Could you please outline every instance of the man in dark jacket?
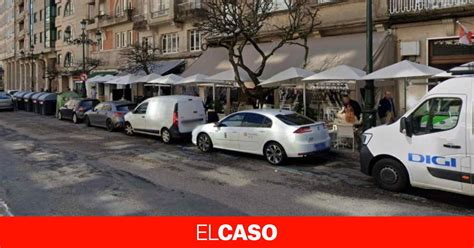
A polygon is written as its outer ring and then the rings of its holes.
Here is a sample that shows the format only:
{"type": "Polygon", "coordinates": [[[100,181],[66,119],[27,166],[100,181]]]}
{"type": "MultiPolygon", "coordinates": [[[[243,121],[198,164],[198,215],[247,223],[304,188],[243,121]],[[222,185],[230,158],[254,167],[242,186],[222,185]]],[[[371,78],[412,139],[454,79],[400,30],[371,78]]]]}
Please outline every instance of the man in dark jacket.
{"type": "Polygon", "coordinates": [[[360,120],[362,111],[360,104],[356,101],[351,99],[348,95],[343,95],[343,101],[344,109],[346,109],[348,105],[349,106],[353,109],[352,110],[358,121],[360,120]]]}
{"type": "Polygon", "coordinates": [[[395,107],[395,106],[392,95],[390,91],[386,91],[383,98],[379,101],[378,110],[378,114],[380,119],[383,124],[388,124],[392,123],[395,119],[396,114],[395,107]]]}

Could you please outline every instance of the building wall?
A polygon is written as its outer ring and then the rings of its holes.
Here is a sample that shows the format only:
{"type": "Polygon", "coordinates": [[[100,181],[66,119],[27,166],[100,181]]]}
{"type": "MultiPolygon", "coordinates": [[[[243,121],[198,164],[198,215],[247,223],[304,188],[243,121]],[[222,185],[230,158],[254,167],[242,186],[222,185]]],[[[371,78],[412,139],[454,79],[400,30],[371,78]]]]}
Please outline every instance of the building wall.
{"type": "MultiPolygon", "coordinates": [[[[388,23],[388,27],[397,39],[397,60],[400,61],[406,59],[423,64],[438,67],[444,70],[449,69],[457,64],[473,61],[474,55],[473,53],[471,59],[467,59],[463,62],[459,61],[453,62],[453,64],[439,65],[430,64],[429,55],[430,52],[429,41],[435,39],[442,39],[449,38],[454,40],[458,39],[458,33],[459,25],[455,22],[459,21],[470,30],[474,30],[474,14],[473,12],[474,4],[467,4],[460,9],[455,6],[445,6],[445,8],[433,10],[426,10],[422,12],[412,12],[392,14],[388,23]],[[402,54],[402,44],[406,43],[416,43],[419,47],[419,52],[407,55],[406,52],[402,54]]],[[[428,91],[432,86],[428,85],[428,80],[412,80],[410,84],[407,88],[407,109],[414,107],[417,103],[428,91]]],[[[399,105],[401,112],[404,112],[405,98],[405,88],[402,81],[397,83],[398,87],[397,92],[399,96],[399,105]]]]}

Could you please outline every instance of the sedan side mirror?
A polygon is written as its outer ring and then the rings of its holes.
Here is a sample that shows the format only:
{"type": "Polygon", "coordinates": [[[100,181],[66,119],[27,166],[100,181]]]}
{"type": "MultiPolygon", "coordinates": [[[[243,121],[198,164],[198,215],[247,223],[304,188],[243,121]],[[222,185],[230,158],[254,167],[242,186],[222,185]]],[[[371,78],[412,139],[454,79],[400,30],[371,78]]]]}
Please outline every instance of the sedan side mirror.
{"type": "Polygon", "coordinates": [[[410,117],[402,117],[400,120],[400,132],[405,134],[406,136],[411,137],[413,136],[413,131],[412,122],[410,117]]]}

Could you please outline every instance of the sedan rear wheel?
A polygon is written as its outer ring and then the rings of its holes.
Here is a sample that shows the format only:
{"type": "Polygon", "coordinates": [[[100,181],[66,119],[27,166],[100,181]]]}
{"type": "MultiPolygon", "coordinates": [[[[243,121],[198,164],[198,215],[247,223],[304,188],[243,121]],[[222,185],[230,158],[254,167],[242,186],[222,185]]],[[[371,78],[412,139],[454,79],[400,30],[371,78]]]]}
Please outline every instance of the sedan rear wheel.
{"type": "Polygon", "coordinates": [[[114,129],[114,125],[111,119],[107,119],[106,122],[106,127],[107,131],[112,132],[113,132],[115,128],[114,129]]]}
{"type": "Polygon", "coordinates": [[[286,154],[282,146],[279,144],[275,142],[270,142],[265,146],[264,150],[264,154],[268,162],[274,165],[279,165],[283,164],[286,158],[286,154]]]}
{"type": "Polygon", "coordinates": [[[203,134],[199,134],[197,138],[197,145],[200,151],[201,150],[203,152],[207,152],[211,151],[213,146],[212,141],[208,134],[202,133],[203,134]]]}
{"type": "Polygon", "coordinates": [[[133,134],[134,136],[134,133],[132,125],[128,122],[125,125],[125,131],[126,135],[132,136],[133,134]]]}

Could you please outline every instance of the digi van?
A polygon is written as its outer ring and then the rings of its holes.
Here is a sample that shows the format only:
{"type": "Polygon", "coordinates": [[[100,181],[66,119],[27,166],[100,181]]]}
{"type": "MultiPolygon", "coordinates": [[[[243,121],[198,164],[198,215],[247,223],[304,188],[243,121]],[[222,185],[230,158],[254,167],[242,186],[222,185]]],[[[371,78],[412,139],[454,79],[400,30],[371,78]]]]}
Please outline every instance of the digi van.
{"type": "Polygon", "coordinates": [[[376,182],[381,188],[393,191],[402,191],[410,186],[428,189],[434,189],[474,196],[474,167],[472,163],[474,151],[474,97],[474,77],[458,77],[446,81],[438,85],[422,98],[420,102],[395,123],[377,127],[367,130],[363,135],[363,145],[361,149],[361,169],[363,173],[373,176],[376,182]]]}

